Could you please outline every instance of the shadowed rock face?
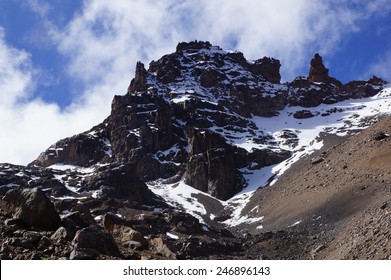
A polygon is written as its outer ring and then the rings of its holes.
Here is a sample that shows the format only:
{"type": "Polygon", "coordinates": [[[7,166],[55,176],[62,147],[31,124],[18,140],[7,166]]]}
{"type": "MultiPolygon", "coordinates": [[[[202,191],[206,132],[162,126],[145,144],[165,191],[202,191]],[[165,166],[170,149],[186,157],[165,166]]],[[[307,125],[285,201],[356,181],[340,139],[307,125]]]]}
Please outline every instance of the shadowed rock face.
{"type": "Polygon", "coordinates": [[[29,228],[37,228],[43,230],[50,230],[57,229],[61,223],[59,215],[55,209],[53,204],[47,196],[39,188],[34,188],[32,189],[13,189],[7,192],[3,199],[6,203],[7,211],[13,218],[22,220],[29,228]]]}
{"type": "Polygon", "coordinates": [[[327,82],[330,78],[328,74],[329,70],[324,66],[322,57],[317,53],[311,61],[310,66],[311,66],[309,71],[308,80],[308,81],[312,83],[317,82],[327,82]]]}

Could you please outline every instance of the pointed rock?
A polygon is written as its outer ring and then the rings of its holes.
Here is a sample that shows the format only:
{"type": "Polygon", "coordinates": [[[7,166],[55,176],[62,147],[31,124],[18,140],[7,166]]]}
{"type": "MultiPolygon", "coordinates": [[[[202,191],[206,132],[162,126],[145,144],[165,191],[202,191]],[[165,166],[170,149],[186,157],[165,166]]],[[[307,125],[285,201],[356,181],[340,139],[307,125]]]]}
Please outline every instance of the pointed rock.
{"type": "Polygon", "coordinates": [[[147,89],[146,82],[147,75],[148,73],[146,69],[145,68],[144,64],[139,61],[138,61],[136,65],[135,78],[133,79],[132,80],[129,86],[128,91],[130,93],[145,91],[147,89]]]}
{"type": "Polygon", "coordinates": [[[330,78],[328,74],[329,70],[324,66],[322,58],[317,52],[314,57],[311,61],[311,65],[308,78],[309,82],[327,82],[330,78]]]}

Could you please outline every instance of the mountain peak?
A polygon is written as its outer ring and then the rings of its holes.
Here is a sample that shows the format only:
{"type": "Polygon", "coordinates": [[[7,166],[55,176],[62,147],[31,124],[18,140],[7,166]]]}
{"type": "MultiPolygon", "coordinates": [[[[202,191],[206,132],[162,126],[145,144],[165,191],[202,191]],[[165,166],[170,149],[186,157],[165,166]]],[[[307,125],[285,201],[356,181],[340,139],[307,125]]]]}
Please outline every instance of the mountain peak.
{"type": "Polygon", "coordinates": [[[212,44],[210,42],[206,41],[199,41],[195,40],[195,41],[186,42],[182,42],[178,44],[176,48],[176,52],[180,52],[188,50],[195,50],[206,49],[210,49],[212,48],[212,44]]]}
{"type": "Polygon", "coordinates": [[[329,81],[330,77],[329,76],[329,70],[324,66],[322,57],[317,53],[316,53],[311,61],[310,66],[310,68],[308,78],[309,82],[325,82],[329,81]]]}

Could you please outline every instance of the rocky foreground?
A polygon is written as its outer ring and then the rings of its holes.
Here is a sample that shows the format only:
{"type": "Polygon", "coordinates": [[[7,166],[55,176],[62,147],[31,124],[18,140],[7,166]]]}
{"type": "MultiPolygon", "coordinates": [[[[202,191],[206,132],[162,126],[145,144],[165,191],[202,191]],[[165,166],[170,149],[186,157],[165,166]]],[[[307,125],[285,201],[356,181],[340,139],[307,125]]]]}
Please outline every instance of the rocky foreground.
{"type": "Polygon", "coordinates": [[[27,166],[0,163],[0,225],[1,259],[386,259],[390,259],[391,154],[391,119],[379,113],[389,110],[390,94],[377,95],[389,84],[377,77],[343,84],[330,76],[318,53],[311,61],[308,77],[299,77],[288,83],[281,83],[279,60],[265,57],[254,61],[247,61],[241,52],[228,52],[207,42],[178,43],[176,51],[150,63],[148,70],[142,63],[137,63],[135,76],[124,96],[114,96],[110,117],[88,131],[58,141],[27,166]],[[303,123],[323,119],[329,122],[334,118],[344,124],[337,127],[326,127],[318,137],[323,144],[316,153],[310,154],[311,143],[302,143],[303,123]],[[256,187],[245,202],[238,202],[236,195],[253,184],[264,170],[283,162],[290,168],[277,178],[275,174],[256,187]],[[373,109],[363,118],[355,112],[367,108],[363,102],[369,98],[388,100],[387,107],[373,109]],[[274,118],[297,125],[296,129],[286,128],[273,133],[266,129],[267,121],[274,118]],[[357,105],[340,107],[342,101],[356,100],[357,105]],[[235,218],[237,223],[227,223],[235,218]],[[374,122],[370,127],[356,134],[374,122]]]}

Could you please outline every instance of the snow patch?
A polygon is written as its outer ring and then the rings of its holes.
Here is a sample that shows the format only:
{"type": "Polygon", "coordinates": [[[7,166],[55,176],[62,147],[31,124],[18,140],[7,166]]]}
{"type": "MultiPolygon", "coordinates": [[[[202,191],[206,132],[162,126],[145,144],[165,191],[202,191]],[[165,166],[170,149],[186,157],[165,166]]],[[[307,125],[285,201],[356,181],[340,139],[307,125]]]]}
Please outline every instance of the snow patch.
{"type": "Polygon", "coordinates": [[[195,189],[185,183],[183,177],[179,182],[171,184],[165,184],[163,180],[159,180],[147,182],[147,185],[151,191],[155,193],[155,194],[164,198],[166,202],[172,206],[176,207],[185,211],[197,218],[201,223],[205,223],[201,215],[205,215],[207,213],[205,208],[203,204],[198,201],[195,195],[199,194],[206,195],[205,193],[195,189]]]}
{"type": "Polygon", "coordinates": [[[167,237],[168,237],[172,239],[176,239],[176,240],[180,238],[178,236],[173,234],[169,232],[166,233],[167,237]]]}

